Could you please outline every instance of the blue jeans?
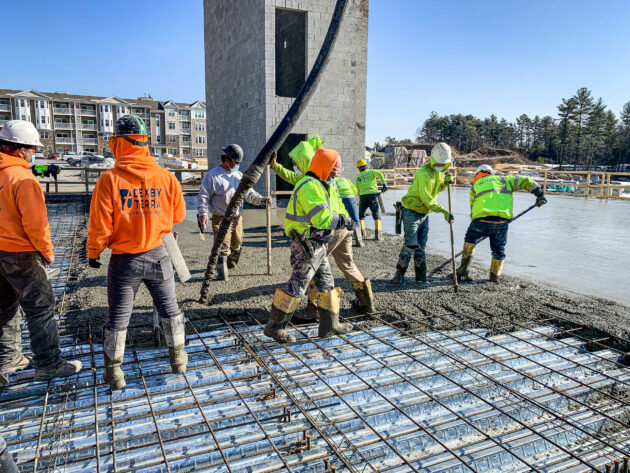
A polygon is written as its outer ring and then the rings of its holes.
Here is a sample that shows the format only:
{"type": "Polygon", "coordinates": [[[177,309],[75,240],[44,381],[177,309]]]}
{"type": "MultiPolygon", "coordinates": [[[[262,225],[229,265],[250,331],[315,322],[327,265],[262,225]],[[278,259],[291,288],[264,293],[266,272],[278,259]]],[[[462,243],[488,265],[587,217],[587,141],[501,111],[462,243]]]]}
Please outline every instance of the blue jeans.
{"type": "Polygon", "coordinates": [[[356,225],[359,225],[358,207],[357,206],[356,199],[353,197],[342,197],[342,201],[346,210],[348,213],[350,218],[354,221],[356,225]]]}
{"type": "Polygon", "coordinates": [[[465,236],[465,242],[473,244],[477,244],[478,240],[483,237],[489,237],[492,257],[497,260],[501,260],[505,259],[505,248],[507,241],[508,228],[509,224],[507,221],[499,221],[495,222],[487,221],[481,221],[482,219],[471,220],[465,236]]]}
{"type": "Polygon", "coordinates": [[[428,215],[419,213],[403,207],[404,243],[400,253],[400,257],[407,265],[413,252],[414,260],[416,266],[425,263],[426,259],[425,252],[429,228],[429,222],[428,215]]]}

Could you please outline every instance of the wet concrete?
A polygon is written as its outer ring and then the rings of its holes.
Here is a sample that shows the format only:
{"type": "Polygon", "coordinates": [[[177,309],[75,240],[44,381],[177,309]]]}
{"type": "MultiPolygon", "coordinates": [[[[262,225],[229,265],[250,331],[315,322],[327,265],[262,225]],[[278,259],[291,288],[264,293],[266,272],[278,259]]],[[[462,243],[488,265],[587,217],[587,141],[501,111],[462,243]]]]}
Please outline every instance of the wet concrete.
{"type": "MultiPolygon", "coordinates": [[[[459,294],[454,294],[448,268],[436,274],[427,287],[423,287],[413,281],[413,267],[409,271],[407,280],[401,288],[390,283],[402,241],[400,237],[387,235],[384,242],[367,241],[365,248],[355,249],[355,258],[364,275],[373,281],[376,309],[388,320],[401,320],[405,327],[420,329],[451,329],[461,327],[489,327],[498,333],[526,327],[549,324],[551,319],[558,318],[558,324],[563,319],[610,332],[622,337],[628,337],[630,330],[630,312],[627,307],[605,300],[559,292],[525,279],[507,276],[497,285],[488,282],[486,266],[473,267],[472,275],[478,280],[461,286],[459,294]]],[[[176,283],[181,310],[201,328],[218,323],[217,314],[227,318],[251,315],[266,322],[274,291],[286,282],[290,273],[288,240],[279,226],[273,228],[273,275],[267,275],[264,226],[246,230],[240,266],[230,273],[230,281],[212,282],[211,306],[202,306],[197,302],[212,241],[210,234],[205,242],[200,241],[196,223],[187,221],[177,227],[183,254],[189,265],[193,279],[186,284],[176,283]]],[[[107,320],[106,267],[109,256],[105,253],[102,258],[104,266],[97,271],[84,265],[78,269],[78,281],[72,285],[66,298],[66,320],[78,330],[80,337],[86,336],[87,326],[92,325],[97,333],[107,320]]],[[[132,342],[150,342],[152,337],[151,320],[152,302],[147,290],[142,286],[137,296],[129,334],[132,342]]],[[[332,262],[336,282],[345,292],[342,303],[342,316],[356,315],[355,300],[351,286],[332,262]]],[[[431,255],[428,259],[428,268],[434,268],[445,260],[441,256],[431,255]]]]}
{"type": "MultiPolygon", "coordinates": [[[[530,278],[540,283],[581,294],[602,297],[630,306],[630,207],[630,203],[616,200],[607,201],[593,198],[588,199],[568,196],[547,196],[549,203],[543,207],[534,209],[510,225],[504,270],[506,274],[530,278]]],[[[452,195],[455,241],[455,253],[461,251],[465,233],[470,221],[469,190],[465,188],[454,188],[452,195]]],[[[430,215],[430,232],[427,246],[429,251],[450,258],[450,238],[449,227],[441,215],[430,215]]],[[[489,268],[491,258],[489,244],[488,239],[479,245],[475,257],[475,261],[489,268]]],[[[535,200],[531,194],[519,193],[515,195],[514,208],[516,214],[530,206],[535,200]]],[[[393,212],[393,202],[401,200],[407,191],[395,190],[383,194],[387,212],[393,212]]],[[[385,232],[394,233],[394,216],[384,216],[383,223],[385,232]]],[[[442,192],[437,200],[447,208],[446,192],[442,192]]],[[[368,216],[366,224],[373,229],[373,221],[368,216]]]]}

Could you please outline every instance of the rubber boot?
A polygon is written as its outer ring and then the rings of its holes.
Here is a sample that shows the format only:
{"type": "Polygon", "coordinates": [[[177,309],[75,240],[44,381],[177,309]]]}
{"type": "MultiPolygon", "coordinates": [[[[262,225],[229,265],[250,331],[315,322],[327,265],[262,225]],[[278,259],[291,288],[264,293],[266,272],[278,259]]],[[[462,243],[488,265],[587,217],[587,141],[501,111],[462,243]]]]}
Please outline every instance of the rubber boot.
{"type": "Polygon", "coordinates": [[[353,230],[353,235],[355,240],[358,247],[363,247],[364,245],[362,234],[360,227],[355,226],[353,230]]]}
{"type": "Polygon", "coordinates": [[[366,237],[367,233],[366,232],[365,222],[362,218],[360,221],[360,228],[362,236],[362,237],[366,237]]]}
{"type": "Polygon", "coordinates": [[[456,274],[459,281],[470,281],[472,280],[469,275],[469,270],[471,266],[473,256],[475,251],[476,245],[474,244],[465,242],[464,244],[460,266],[456,269],[456,274]]]}
{"type": "Polygon", "coordinates": [[[375,220],[375,233],[374,240],[378,241],[382,241],[383,239],[381,225],[381,220],[375,220]]]}
{"type": "Polygon", "coordinates": [[[108,329],[104,329],[104,340],[103,344],[105,364],[104,380],[109,385],[111,390],[115,391],[123,389],[126,385],[125,376],[121,366],[123,362],[127,330],[114,331],[108,329]]]}
{"type": "Polygon", "coordinates": [[[264,330],[264,334],[280,343],[292,343],[296,341],[295,337],[291,335],[287,332],[286,327],[290,321],[293,314],[300,304],[300,298],[293,297],[287,294],[282,289],[277,289],[274,297],[269,320],[264,330]]]}
{"type": "Polygon", "coordinates": [[[426,258],[419,259],[421,258],[414,258],[415,280],[422,284],[427,284],[427,279],[426,258]]]}
{"type": "Polygon", "coordinates": [[[490,281],[494,283],[499,283],[503,268],[504,260],[497,260],[493,258],[492,257],[490,272],[490,281]]]}
{"type": "Polygon", "coordinates": [[[240,249],[238,250],[232,250],[231,253],[227,258],[227,268],[229,269],[233,269],[237,267],[240,257],[241,251],[240,249]]]}
{"type": "Polygon", "coordinates": [[[300,309],[295,312],[293,317],[294,323],[310,323],[314,322],[318,320],[317,297],[317,290],[315,284],[313,280],[311,280],[308,287],[307,291],[308,297],[307,305],[305,310],[300,309]]]}
{"type": "Polygon", "coordinates": [[[167,347],[168,347],[170,363],[172,372],[176,374],[185,372],[187,367],[188,356],[185,350],[185,327],[183,314],[180,313],[174,316],[161,318],[162,326],[167,347]]]}
{"type": "Polygon", "coordinates": [[[228,270],[227,257],[225,256],[219,256],[218,259],[216,268],[217,270],[217,280],[224,281],[228,281],[229,279],[228,274],[228,270]]]}
{"type": "Polygon", "coordinates": [[[339,323],[340,299],[344,291],[337,287],[328,292],[318,293],[318,308],[320,320],[319,322],[318,335],[321,338],[327,338],[336,335],[348,333],[352,331],[352,325],[348,323],[339,323]]]}
{"type": "Polygon", "coordinates": [[[370,280],[366,279],[364,282],[352,283],[357,299],[360,313],[374,313],[373,302],[373,294],[370,280]]]}
{"type": "Polygon", "coordinates": [[[399,285],[403,284],[404,280],[404,276],[408,267],[412,255],[404,255],[406,256],[400,255],[396,267],[396,273],[392,281],[393,284],[399,285]]]}
{"type": "Polygon", "coordinates": [[[35,370],[34,381],[38,382],[47,381],[57,377],[68,377],[79,373],[82,367],[81,361],[75,360],[71,360],[69,361],[61,359],[59,363],[55,368],[42,370],[37,368],[35,370]]]}

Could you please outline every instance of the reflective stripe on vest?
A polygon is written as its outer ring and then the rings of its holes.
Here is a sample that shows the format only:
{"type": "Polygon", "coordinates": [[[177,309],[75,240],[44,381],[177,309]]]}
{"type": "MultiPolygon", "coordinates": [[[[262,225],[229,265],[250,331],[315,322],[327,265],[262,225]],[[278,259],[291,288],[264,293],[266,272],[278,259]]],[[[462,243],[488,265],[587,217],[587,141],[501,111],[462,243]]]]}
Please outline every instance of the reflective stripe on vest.
{"type": "Polygon", "coordinates": [[[502,183],[502,187],[500,190],[495,188],[485,190],[478,193],[475,191],[474,184],[472,189],[473,197],[473,201],[479,197],[494,192],[504,194],[512,194],[517,188],[518,180],[518,176],[516,176],[513,186],[512,190],[507,189],[507,182],[505,177],[500,177],[501,183],[502,183]]]}
{"type": "Polygon", "coordinates": [[[300,184],[293,192],[292,198],[293,200],[293,215],[287,211],[285,218],[288,220],[297,222],[302,223],[310,223],[311,218],[324,208],[330,208],[330,198],[328,192],[320,181],[314,178],[309,178],[300,184]],[[314,207],[310,210],[306,216],[301,216],[297,215],[297,194],[302,187],[306,184],[311,181],[315,181],[319,183],[324,189],[325,193],[327,197],[327,202],[318,205],[314,207]]]}

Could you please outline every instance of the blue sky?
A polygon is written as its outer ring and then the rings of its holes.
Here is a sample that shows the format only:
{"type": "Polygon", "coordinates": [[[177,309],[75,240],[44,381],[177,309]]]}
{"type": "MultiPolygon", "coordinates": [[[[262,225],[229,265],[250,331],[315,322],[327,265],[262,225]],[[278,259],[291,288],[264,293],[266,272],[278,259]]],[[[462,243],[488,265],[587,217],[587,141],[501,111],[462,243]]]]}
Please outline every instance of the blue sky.
{"type": "MultiPolygon", "coordinates": [[[[583,0],[478,0],[474,1],[437,0],[370,0],[367,127],[366,143],[381,141],[387,135],[413,138],[415,131],[433,109],[441,114],[468,113],[484,118],[492,113],[513,121],[520,113],[554,115],[562,97],[570,97],[580,86],[588,87],[618,115],[623,103],[630,101],[630,3],[626,0],[587,1],[583,0]]],[[[30,1],[3,3],[3,68],[0,88],[33,89],[95,95],[115,95],[134,98],[148,92],[155,98],[189,102],[205,98],[204,77],[202,0],[30,1]]]]}

